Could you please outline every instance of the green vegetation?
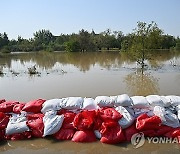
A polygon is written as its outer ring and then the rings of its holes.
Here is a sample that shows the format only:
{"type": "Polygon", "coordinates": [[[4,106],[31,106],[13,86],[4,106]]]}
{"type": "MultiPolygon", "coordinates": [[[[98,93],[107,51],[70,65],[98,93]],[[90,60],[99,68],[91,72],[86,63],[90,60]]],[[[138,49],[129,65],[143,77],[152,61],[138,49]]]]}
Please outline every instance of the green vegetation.
{"type": "Polygon", "coordinates": [[[62,34],[58,36],[54,36],[49,30],[40,30],[34,33],[33,38],[25,39],[20,36],[19,35],[17,40],[11,39],[13,40],[8,40],[8,36],[5,32],[0,34],[0,51],[5,53],[10,52],[19,52],[44,51],[62,51],[75,52],[82,51],[80,52],[93,51],[102,51],[106,50],[111,51],[111,50],[126,51],[133,52],[134,58],[137,59],[138,63],[142,64],[142,63],[147,57],[146,50],[155,49],[175,49],[180,50],[180,41],[179,37],[175,38],[174,36],[169,35],[165,35],[161,29],[157,25],[154,21],[149,24],[142,22],[138,22],[137,27],[132,33],[125,35],[120,31],[112,31],[109,29],[103,32],[96,34],[93,29],[90,33],[84,29],[80,30],[78,34],[73,33],[71,34],[62,34]]]}

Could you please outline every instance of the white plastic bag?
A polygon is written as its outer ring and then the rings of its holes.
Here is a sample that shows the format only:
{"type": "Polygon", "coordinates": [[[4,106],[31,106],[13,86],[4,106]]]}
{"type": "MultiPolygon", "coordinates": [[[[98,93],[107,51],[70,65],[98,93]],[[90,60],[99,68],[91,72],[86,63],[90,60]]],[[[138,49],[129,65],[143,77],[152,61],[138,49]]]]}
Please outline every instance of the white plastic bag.
{"type": "Polygon", "coordinates": [[[132,105],[132,101],[130,97],[126,94],[121,94],[123,95],[118,95],[114,105],[117,106],[131,106],[132,105]]]}
{"type": "Polygon", "coordinates": [[[150,95],[146,96],[146,98],[148,102],[151,106],[160,106],[164,107],[164,104],[160,96],[158,95],[150,95]]]}
{"type": "Polygon", "coordinates": [[[160,118],[162,122],[162,124],[175,128],[179,127],[180,125],[179,121],[176,115],[172,113],[168,110],[165,110],[165,108],[160,106],[155,106],[153,112],[156,116],[160,117],[160,118]]]}
{"type": "Polygon", "coordinates": [[[135,96],[131,97],[131,98],[133,102],[132,108],[133,107],[134,108],[138,108],[143,109],[150,108],[150,106],[148,102],[144,96],[135,96]]]}
{"type": "Polygon", "coordinates": [[[180,96],[170,95],[165,97],[167,98],[165,99],[168,99],[170,101],[173,106],[175,106],[180,105],[180,96]]]}
{"type": "Polygon", "coordinates": [[[46,135],[51,135],[59,131],[62,125],[64,119],[64,115],[56,115],[56,112],[54,111],[48,111],[43,118],[44,128],[44,132],[43,137],[48,136],[46,135]]]}
{"type": "Polygon", "coordinates": [[[98,107],[93,98],[84,98],[83,106],[82,109],[85,110],[94,110],[98,109],[98,107]]]}
{"type": "Polygon", "coordinates": [[[45,101],[42,106],[41,112],[44,113],[51,110],[57,111],[61,109],[60,105],[62,101],[62,99],[51,99],[46,101],[45,101]]]}
{"type": "Polygon", "coordinates": [[[26,118],[26,112],[22,112],[21,114],[12,114],[12,117],[10,119],[6,128],[6,135],[11,135],[17,133],[22,133],[26,131],[29,131],[29,128],[26,124],[27,119],[26,118]]]}
{"type": "Polygon", "coordinates": [[[113,99],[107,96],[97,96],[95,99],[95,103],[100,107],[113,107],[114,105],[113,101],[111,100],[113,99]]]}
{"type": "Polygon", "coordinates": [[[84,99],[81,97],[66,97],[68,98],[63,98],[62,101],[61,105],[60,103],[61,108],[67,109],[70,110],[74,110],[81,109],[83,104],[84,99]]]}
{"type": "Polygon", "coordinates": [[[127,108],[121,107],[123,106],[119,106],[114,109],[117,111],[122,115],[124,116],[118,121],[119,125],[123,128],[122,129],[128,128],[131,124],[132,126],[132,122],[133,123],[135,119],[126,109],[127,108]]]}

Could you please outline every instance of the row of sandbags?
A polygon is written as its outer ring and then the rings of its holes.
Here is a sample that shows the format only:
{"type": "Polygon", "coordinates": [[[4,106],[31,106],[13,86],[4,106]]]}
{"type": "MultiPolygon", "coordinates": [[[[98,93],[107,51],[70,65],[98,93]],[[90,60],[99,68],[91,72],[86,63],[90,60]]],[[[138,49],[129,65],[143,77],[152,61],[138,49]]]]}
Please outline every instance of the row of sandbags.
{"type": "Polygon", "coordinates": [[[119,143],[125,141],[129,141],[133,134],[141,131],[147,136],[160,136],[164,135],[168,137],[175,137],[180,136],[180,128],[178,116],[180,101],[180,96],[163,96],[151,95],[146,97],[138,96],[129,97],[129,96],[125,94],[123,95],[109,97],[105,96],[99,96],[94,99],[90,98],[71,97],[60,99],[52,99],[47,101],[40,99],[28,102],[27,104],[11,101],[0,100],[0,140],[7,139],[14,140],[35,137],[44,137],[52,134],[57,140],[71,140],[77,142],[88,142],[95,141],[97,137],[101,142],[114,144],[115,143],[119,143]]]}

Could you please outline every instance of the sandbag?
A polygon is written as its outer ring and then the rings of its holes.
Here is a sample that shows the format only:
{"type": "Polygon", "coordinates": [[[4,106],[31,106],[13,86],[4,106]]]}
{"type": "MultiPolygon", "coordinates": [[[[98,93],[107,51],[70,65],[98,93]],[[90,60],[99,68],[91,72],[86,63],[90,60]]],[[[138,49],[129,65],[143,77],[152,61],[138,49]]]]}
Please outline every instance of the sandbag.
{"type": "Polygon", "coordinates": [[[176,107],[177,115],[177,116],[180,121],[180,105],[177,105],[176,107]]]}
{"type": "Polygon", "coordinates": [[[102,136],[99,130],[94,130],[94,133],[97,139],[101,139],[102,136]]]}
{"type": "Polygon", "coordinates": [[[160,96],[161,99],[164,105],[164,107],[169,107],[171,105],[171,101],[170,100],[165,97],[167,96],[160,96]]]}
{"type": "Polygon", "coordinates": [[[168,110],[165,110],[165,108],[159,106],[155,106],[153,112],[153,113],[161,119],[163,125],[165,125],[175,128],[180,127],[180,124],[178,119],[177,116],[168,110]]]}
{"type": "Polygon", "coordinates": [[[154,115],[153,111],[153,107],[152,109],[148,108],[143,108],[145,109],[139,108],[134,108],[134,117],[137,118],[139,116],[143,114],[147,114],[149,116],[153,116],[154,115]]]}
{"type": "Polygon", "coordinates": [[[103,121],[117,121],[121,119],[122,117],[122,115],[113,108],[100,108],[102,109],[98,110],[98,113],[100,117],[103,121]]]}
{"type": "Polygon", "coordinates": [[[122,129],[124,129],[130,126],[131,124],[132,126],[132,122],[133,123],[135,119],[126,109],[127,108],[121,107],[123,106],[119,106],[114,109],[117,111],[123,116],[118,122],[122,129]]]}
{"type": "Polygon", "coordinates": [[[50,110],[52,110],[57,111],[61,109],[61,107],[62,99],[49,99],[51,100],[47,100],[43,103],[42,107],[41,112],[44,113],[50,110]]]}
{"type": "Polygon", "coordinates": [[[75,132],[75,130],[73,129],[67,129],[61,128],[58,132],[54,134],[54,137],[58,140],[71,140],[75,132]]]}
{"type": "Polygon", "coordinates": [[[101,131],[100,132],[102,136],[100,140],[103,143],[111,144],[115,144],[125,141],[125,137],[121,128],[117,122],[109,122],[107,123],[103,122],[101,131]]]}
{"type": "Polygon", "coordinates": [[[67,129],[74,129],[73,122],[76,115],[75,113],[64,109],[62,109],[56,113],[59,115],[62,115],[63,113],[64,117],[63,124],[62,123],[62,128],[67,129]]]}
{"type": "Polygon", "coordinates": [[[44,116],[44,114],[40,113],[36,113],[38,114],[27,114],[26,116],[28,120],[34,120],[39,118],[43,118],[44,116]]]}
{"type": "Polygon", "coordinates": [[[22,110],[23,111],[35,113],[40,113],[42,108],[42,104],[46,101],[42,99],[36,99],[38,100],[29,101],[31,102],[26,103],[22,110]]]}
{"type": "Polygon", "coordinates": [[[0,130],[2,130],[6,128],[9,121],[9,116],[2,112],[0,112],[0,130]]]}
{"type": "Polygon", "coordinates": [[[167,98],[165,99],[168,99],[170,101],[173,106],[175,106],[180,105],[180,96],[170,95],[165,97],[167,98]]]}
{"type": "Polygon", "coordinates": [[[82,108],[83,103],[84,99],[81,97],[66,97],[68,98],[63,98],[62,101],[61,105],[60,103],[61,108],[67,109],[70,110],[77,110],[82,108]]]}
{"type": "Polygon", "coordinates": [[[136,129],[143,131],[146,130],[152,130],[160,128],[158,127],[161,126],[161,120],[158,116],[154,116],[150,117],[146,114],[143,114],[138,117],[137,118],[136,125],[136,129]]]}
{"type": "Polygon", "coordinates": [[[0,104],[0,112],[8,113],[13,112],[13,107],[17,104],[19,103],[15,101],[7,101],[0,104]]]}
{"type": "Polygon", "coordinates": [[[73,142],[92,142],[96,141],[96,137],[93,131],[89,130],[83,130],[85,131],[80,130],[82,131],[76,131],[72,139],[73,142]]]}
{"type": "Polygon", "coordinates": [[[27,125],[30,129],[32,133],[32,136],[36,137],[41,138],[43,137],[44,127],[43,118],[37,118],[35,119],[35,118],[27,121],[27,125]]]}
{"type": "Polygon", "coordinates": [[[164,136],[171,138],[177,138],[175,137],[179,138],[180,136],[180,128],[176,128],[166,133],[164,136]]]}
{"type": "Polygon", "coordinates": [[[84,98],[84,100],[82,110],[94,110],[98,109],[98,108],[97,104],[96,104],[94,99],[92,98],[84,98]]]}
{"type": "Polygon", "coordinates": [[[95,103],[100,107],[113,107],[114,106],[114,102],[113,101],[115,100],[107,96],[97,96],[95,99],[95,103]]]}
{"type": "Polygon", "coordinates": [[[10,135],[18,133],[22,133],[26,131],[29,131],[29,128],[26,123],[27,119],[26,118],[26,113],[22,112],[19,116],[19,114],[12,114],[12,116],[9,121],[6,129],[6,135],[10,135]]]}
{"type": "Polygon", "coordinates": [[[24,103],[20,103],[15,105],[14,104],[13,111],[14,113],[19,114],[21,114],[19,113],[23,110],[21,109],[26,105],[24,103]]]}
{"type": "Polygon", "coordinates": [[[169,126],[163,125],[161,125],[156,131],[156,136],[163,136],[167,133],[175,129],[169,126]]]}
{"type": "Polygon", "coordinates": [[[126,94],[121,94],[123,95],[118,95],[116,100],[114,104],[114,106],[131,106],[132,105],[132,101],[130,97],[126,94]]]}
{"type": "Polygon", "coordinates": [[[75,116],[73,123],[74,127],[79,130],[88,130],[92,129],[94,120],[96,115],[95,111],[90,111],[84,110],[86,111],[83,111],[75,116]]]}
{"type": "Polygon", "coordinates": [[[0,141],[4,140],[5,138],[5,130],[0,130],[0,141]]]}
{"type": "Polygon", "coordinates": [[[135,123],[133,124],[129,127],[125,129],[124,128],[124,132],[126,139],[126,141],[130,142],[131,141],[131,137],[135,134],[139,132],[140,131],[136,129],[136,127],[135,123]]]}
{"type": "Polygon", "coordinates": [[[59,131],[62,125],[64,119],[64,115],[56,115],[57,112],[53,111],[48,111],[47,113],[46,111],[44,118],[43,116],[44,130],[43,137],[48,136],[46,135],[51,135],[59,131]]]}
{"type": "Polygon", "coordinates": [[[143,109],[150,108],[150,106],[148,102],[144,96],[135,96],[131,97],[131,98],[133,102],[132,107],[134,108],[138,108],[143,109]]]}
{"type": "Polygon", "coordinates": [[[157,105],[162,107],[166,106],[165,105],[162,100],[160,96],[158,95],[150,95],[146,96],[146,99],[151,106],[157,106],[157,105]]]}
{"type": "Polygon", "coordinates": [[[17,140],[30,139],[31,137],[31,132],[27,131],[27,132],[20,133],[16,133],[11,135],[7,135],[5,136],[6,140],[14,140],[12,141],[17,140]]]}

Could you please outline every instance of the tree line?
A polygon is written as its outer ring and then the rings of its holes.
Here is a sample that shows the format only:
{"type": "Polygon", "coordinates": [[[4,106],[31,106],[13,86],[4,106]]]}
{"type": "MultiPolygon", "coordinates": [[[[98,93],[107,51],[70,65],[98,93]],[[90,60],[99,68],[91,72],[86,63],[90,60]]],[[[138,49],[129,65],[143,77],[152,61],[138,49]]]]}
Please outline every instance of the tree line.
{"type": "Polygon", "coordinates": [[[49,30],[44,29],[37,31],[33,34],[33,38],[25,39],[20,36],[18,36],[17,40],[13,39],[9,40],[7,33],[0,33],[0,52],[20,52],[43,51],[64,51],[73,52],[100,51],[105,50],[110,51],[108,50],[127,51],[140,51],[142,57],[145,50],[162,49],[175,49],[180,50],[180,38],[172,36],[173,35],[164,34],[163,30],[159,28],[155,21],[148,24],[144,22],[138,22],[136,28],[130,33],[125,35],[122,31],[113,31],[109,29],[97,34],[93,29],[90,33],[89,31],[83,29],[79,31],[79,33],[66,34],[62,34],[58,36],[53,35],[49,30]]]}

